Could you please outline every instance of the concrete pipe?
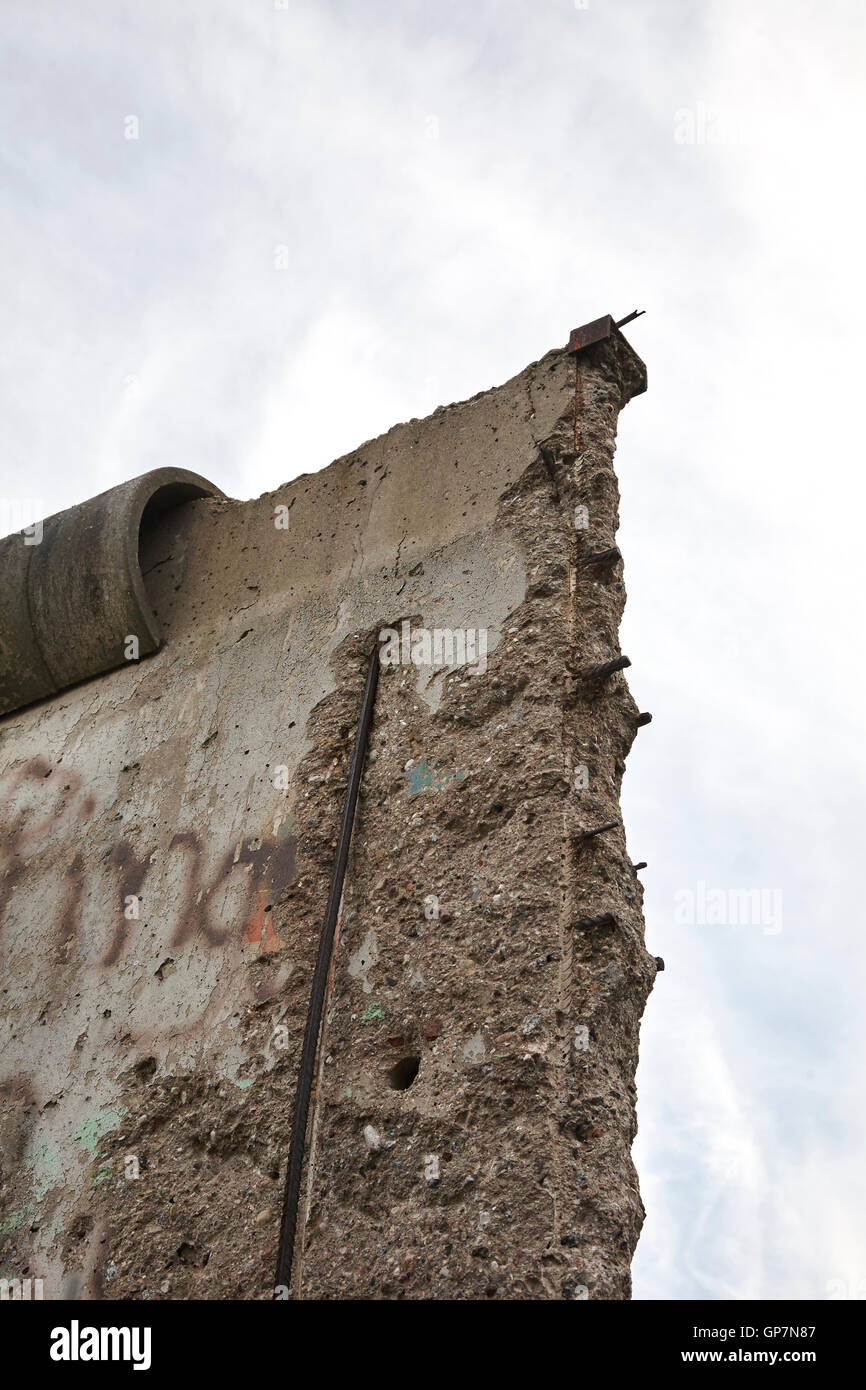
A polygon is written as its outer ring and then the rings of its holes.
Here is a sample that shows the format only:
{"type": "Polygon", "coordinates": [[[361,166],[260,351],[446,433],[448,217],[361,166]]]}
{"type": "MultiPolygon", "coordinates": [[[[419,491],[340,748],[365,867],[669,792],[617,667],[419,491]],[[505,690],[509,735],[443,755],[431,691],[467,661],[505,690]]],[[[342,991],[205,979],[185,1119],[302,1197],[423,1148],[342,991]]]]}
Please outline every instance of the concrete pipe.
{"type": "Polygon", "coordinates": [[[157,651],[161,640],[159,627],[146,593],[139,560],[140,535],[160,514],[190,499],[224,495],[203,477],[183,469],[163,468],[149,472],[43,521],[41,528],[33,527],[0,540],[0,716],[118,666],[130,659],[131,637],[136,638],[138,657],[157,651]]]}

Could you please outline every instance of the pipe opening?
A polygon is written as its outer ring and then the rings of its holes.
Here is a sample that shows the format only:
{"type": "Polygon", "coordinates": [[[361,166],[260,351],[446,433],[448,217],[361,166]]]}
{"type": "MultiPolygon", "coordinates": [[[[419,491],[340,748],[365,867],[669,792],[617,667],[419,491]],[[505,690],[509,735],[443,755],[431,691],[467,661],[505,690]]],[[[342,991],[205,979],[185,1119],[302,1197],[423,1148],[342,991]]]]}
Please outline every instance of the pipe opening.
{"type": "Polygon", "coordinates": [[[185,567],[183,537],[188,527],[188,509],[185,504],[201,496],[201,492],[183,484],[170,484],[157,491],[144,508],[138,533],[138,561],[147,597],[163,636],[168,634],[177,605],[177,596],[182,584],[185,567]]]}

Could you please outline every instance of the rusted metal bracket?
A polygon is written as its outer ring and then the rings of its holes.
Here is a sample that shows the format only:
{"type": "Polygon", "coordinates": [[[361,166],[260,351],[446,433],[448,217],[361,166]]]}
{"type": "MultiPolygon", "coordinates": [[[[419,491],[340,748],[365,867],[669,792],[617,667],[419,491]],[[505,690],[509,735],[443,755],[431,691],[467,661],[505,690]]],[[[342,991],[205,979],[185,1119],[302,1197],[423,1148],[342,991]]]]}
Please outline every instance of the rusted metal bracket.
{"type": "Polygon", "coordinates": [[[291,1134],[275,1279],[274,1298],[282,1300],[282,1289],[290,1292],[309,1108],[327,984],[356,808],[372,718],[379,672],[379,646],[377,637],[370,659],[350,767],[343,812],[329,893],[313,976],[309,1006],[300,1061],[291,1134]]]}
{"type": "Polygon", "coordinates": [[[618,329],[635,319],[646,311],[636,310],[618,321],[614,321],[611,315],[607,315],[583,325],[577,328],[571,332],[567,347],[567,351],[575,353],[611,336],[614,329],[618,329]]]}

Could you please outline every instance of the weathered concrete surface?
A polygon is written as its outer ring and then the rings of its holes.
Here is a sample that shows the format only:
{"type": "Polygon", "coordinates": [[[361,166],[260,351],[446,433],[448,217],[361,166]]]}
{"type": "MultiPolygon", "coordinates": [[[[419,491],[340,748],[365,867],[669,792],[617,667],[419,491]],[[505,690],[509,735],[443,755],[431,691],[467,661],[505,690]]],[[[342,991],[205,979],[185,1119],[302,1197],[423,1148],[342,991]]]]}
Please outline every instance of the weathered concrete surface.
{"type": "Polygon", "coordinates": [[[295,1269],[301,1298],[625,1297],[642,1211],[631,1158],[638,1023],[656,968],[643,943],[641,894],[620,827],[586,840],[581,833],[618,818],[618,788],[638,713],[620,673],[599,686],[583,673],[618,653],[622,566],[593,566],[587,557],[613,546],[618,515],[613,449],[618,410],[644,383],[642,366],[619,334],[577,356],[555,351],[500,388],[394,429],[328,468],[250,503],[198,500],[171,511],[150,533],[141,566],[166,642],[152,659],[101,677],[0,723],[4,767],[0,837],[0,951],[3,988],[0,1275],[43,1277],[50,1296],[269,1298],[297,1058],[368,649],[383,625],[488,630],[487,671],[383,668],[346,889],[315,1102],[306,1243],[295,1269]]]}

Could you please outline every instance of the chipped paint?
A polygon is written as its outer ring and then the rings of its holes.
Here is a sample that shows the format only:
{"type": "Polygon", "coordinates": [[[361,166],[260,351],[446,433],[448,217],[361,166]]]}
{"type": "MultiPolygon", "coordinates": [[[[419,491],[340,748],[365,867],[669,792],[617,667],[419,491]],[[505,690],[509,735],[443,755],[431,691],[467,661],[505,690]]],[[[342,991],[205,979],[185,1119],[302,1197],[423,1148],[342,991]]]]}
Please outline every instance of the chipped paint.
{"type": "Polygon", "coordinates": [[[363,991],[368,994],[372,992],[373,987],[368,980],[368,972],[378,964],[379,957],[376,931],[371,928],[367,932],[357,951],[350,957],[347,967],[348,973],[351,978],[361,980],[363,991]]]}
{"type": "Polygon", "coordinates": [[[104,1112],[86,1118],[78,1127],[73,1135],[74,1141],[82,1146],[94,1159],[97,1155],[98,1149],[102,1138],[119,1124],[125,1112],[119,1109],[112,1108],[104,1112]]]}
{"type": "Polygon", "coordinates": [[[383,1020],[385,1016],[385,1012],[383,1006],[378,1001],[370,1004],[360,1019],[361,1024],[366,1024],[383,1020]]]}
{"type": "Polygon", "coordinates": [[[466,780],[467,773],[460,771],[453,773],[434,773],[430,768],[426,759],[404,772],[409,782],[409,796],[416,796],[422,791],[429,789],[438,792],[453,784],[459,785],[466,780]]]}

